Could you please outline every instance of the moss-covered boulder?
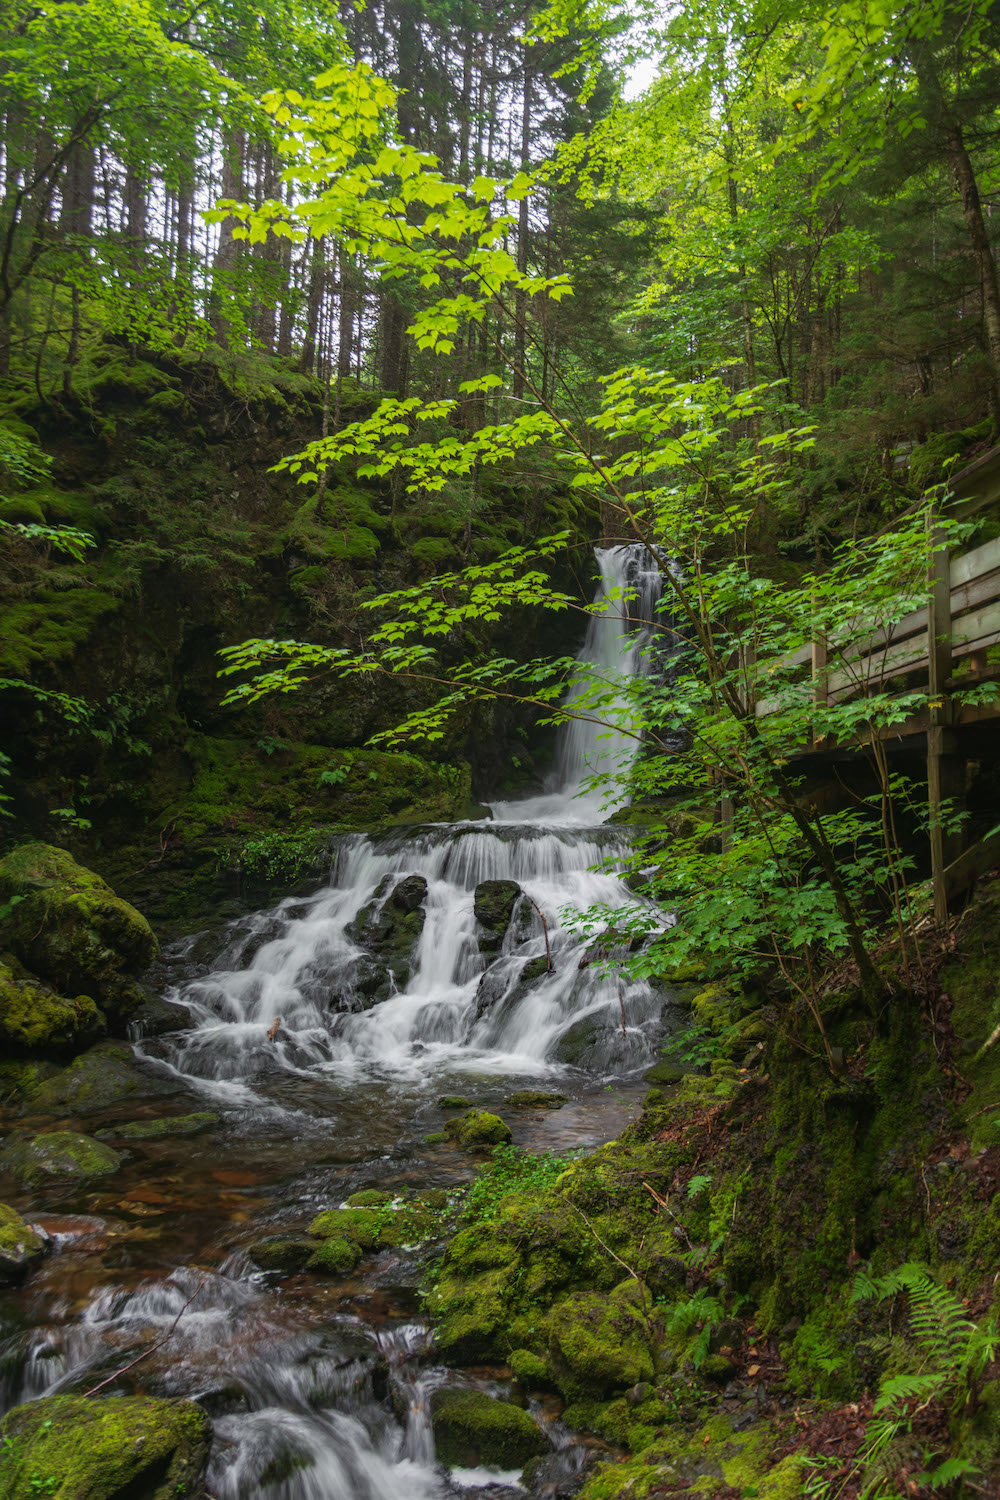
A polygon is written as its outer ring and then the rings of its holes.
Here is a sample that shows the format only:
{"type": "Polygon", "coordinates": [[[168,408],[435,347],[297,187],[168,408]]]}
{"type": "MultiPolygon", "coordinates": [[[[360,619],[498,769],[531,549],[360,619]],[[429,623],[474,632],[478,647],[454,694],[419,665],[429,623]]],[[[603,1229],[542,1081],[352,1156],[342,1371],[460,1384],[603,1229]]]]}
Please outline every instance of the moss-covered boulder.
{"type": "Polygon", "coordinates": [[[0,1171],[8,1173],[27,1185],[50,1179],[82,1179],[110,1174],[118,1169],[123,1158],[107,1145],[91,1137],[71,1131],[53,1131],[34,1136],[18,1134],[6,1139],[0,1152],[0,1171]]]}
{"type": "Polygon", "coordinates": [[[447,1197],[432,1191],[424,1195],[417,1195],[403,1203],[390,1203],[375,1207],[350,1207],[325,1211],[316,1216],[309,1226],[309,1234],[324,1240],[344,1240],[365,1252],[416,1244],[440,1236],[446,1221],[447,1197]]]}
{"type": "Polygon", "coordinates": [[[653,1379],[654,1369],[648,1332],[637,1309],[625,1298],[612,1298],[592,1292],[573,1292],[555,1304],[546,1319],[550,1363],[561,1389],[567,1396],[602,1397],[612,1391],[628,1388],[653,1379]]]}
{"type": "Polygon", "coordinates": [[[559,1110],[568,1103],[568,1096],[557,1092],[537,1090],[521,1090],[513,1093],[507,1097],[507,1103],[513,1107],[527,1109],[542,1109],[559,1110]]]}
{"type": "Polygon", "coordinates": [[[104,1029],[104,1017],[94,1001],[88,994],[71,999],[62,997],[40,982],[18,977],[10,965],[0,962],[0,1046],[5,1050],[24,1052],[64,1052],[80,1048],[95,1040],[104,1029]]]}
{"type": "Polygon", "coordinates": [[[0,1424],[4,1460],[0,1466],[0,1500],[26,1500],[27,1496],[44,1495],[49,1500],[176,1500],[194,1493],[207,1459],[211,1430],[208,1417],[195,1403],[183,1400],[156,1400],[145,1397],[97,1399],[75,1396],[52,1396],[12,1409],[0,1424]]]}
{"type": "Polygon", "coordinates": [[[157,1074],[153,1068],[138,1061],[127,1044],[109,1040],[97,1044],[75,1058],[71,1064],[53,1075],[38,1079],[28,1078],[20,1095],[21,1110],[36,1113],[78,1114],[101,1109],[130,1099],[179,1093],[180,1085],[157,1074]]]}
{"type": "Polygon", "coordinates": [[[440,1461],[451,1467],[473,1467],[481,1465],[508,1470],[521,1468],[529,1459],[549,1450],[548,1441],[526,1412],[515,1406],[479,1391],[443,1387],[434,1391],[431,1398],[431,1416],[437,1454],[440,1461]]]}
{"type": "Polygon", "coordinates": [[[343,1275],[353,1269],[361,1259],[362,1252],[360,1246],[354,1241],[344,1238],[332,1237],[322,1241],[320,1245],[312,1249],[306,1263],[307,1269],[315,1273],[331,1275],[343,1275]]]}
{"type": "Polygon", "coordinates": [[[6,1284],[20,1279],[41,1259],[46,1250],[46,1244],[15,1211],[4,1204],[0,1204],[0,1284],[6,1284]]]}
{"type": "Polygon", "coordinates": [[[131,905],[117,896],[101,877],[81,866],[65,851],[39,842],[18,847],[0,861],[0,901],[7,904],[10,910],[4,924],[4,941],[22,963],[64,995],[90,994],[115,1022],[122,1023],[144,997],[134,979],[149,963],[157,951],[157,942],[145,918],[131,905]]]}
{"type": "Polygon", "coordinates": [[[445,1133],[467,1149],[488,1149],[511,1141],[512,1133],[509,1126],[498,1116],[486,1111],[470,1110],[460,1117],[452,1118],[445,1126],[445,1133]]]}
{"type": "Polygon", "coordinates": [[[351,927],[351,936],[365,950],[353,977],[354,988],[364,1004],[372,1005],[389,998],[396,988],[404,988],[413,971],[413,956],[424,925],[427,882],[422,875],[411,875],[393,885],[391,875],[383,881],[372,900],[358,913],[351,927]]]}
{"type": "Polygon", "coordinates": [[[463,1096],[453,1095],[443,1095],[438,1097],[437,1102],[438,1109],[446,1110],[467,1110],[472,1108],[472,1101],[463,1096]]]}
{"type": "Polygon", "coordinates": [[[474,897],[474,912],[481,928],[478,939],[480,951],[485,954],[495,954],[499,952],[512,920],[515,908],[522,895],[521,887],[512,880],[488,880],[482,882],[476,887],[474,897]]]}

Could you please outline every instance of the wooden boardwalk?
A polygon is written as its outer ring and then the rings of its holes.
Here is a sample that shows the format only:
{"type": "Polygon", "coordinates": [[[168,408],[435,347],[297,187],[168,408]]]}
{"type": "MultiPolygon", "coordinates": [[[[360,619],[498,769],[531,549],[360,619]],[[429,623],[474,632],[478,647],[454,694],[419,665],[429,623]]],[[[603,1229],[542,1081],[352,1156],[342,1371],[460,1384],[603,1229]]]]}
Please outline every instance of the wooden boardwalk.
{"type": "MultiPolygon", "coordinates": [[[[819,706],[888,691],[905,677],[907,692],[917,686],[928,695],[927,708],[882,732],[887,749],[926,749],[935,914],[940,921],[980,874],[1000,861],[1000,833],[964,851],[960,834],[947,832],[942,807],[963,807],[966,762],[962,731],[1000,718],[1000,700],[976,705],[955,701],[955,693],[985,682],[1000,682],[1000,651],[991,665],[988,648],[1000,644],[1000,536],[953,555],[933,521],[928,541],[929,603],[887,629],[873,628],[868,635],[852,630],[849,650],[838,650],[836,641],[817,639],[787,663],[811,671],[814,703],[819,706]]],[[[950,479],[936,518],[968,519],[995,508],[1000,520],[1000,447],[995,447],[950,479]]],[[[796,762],[858,758],[859,746],[826,741],[814,734],[812,743],[796,757],[796,762]]],[[[757,716],[765,717],[772,706],[764,699],[756,705],[757,716]]]]}

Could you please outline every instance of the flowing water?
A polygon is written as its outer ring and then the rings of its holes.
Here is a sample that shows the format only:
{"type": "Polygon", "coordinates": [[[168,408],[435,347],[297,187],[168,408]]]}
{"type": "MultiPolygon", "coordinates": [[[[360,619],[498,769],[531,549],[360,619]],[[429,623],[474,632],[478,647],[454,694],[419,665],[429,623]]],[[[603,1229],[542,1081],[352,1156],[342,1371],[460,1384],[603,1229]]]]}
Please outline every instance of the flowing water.
{"type": "MultiPolygon", "coordinates": [[[[598,551],[601,584],[580,660],[605,681],[612,731],[578,720],[563,729],[553,783],[538,797],[493,805],[494,821],[346,836],[337,843],[326,887],[230,925],[205,963],[205,934],[178,945],[171,956],[181,980],[169,996],[190,1012],[191,1028],[137,1044],[139,1056],[177,1091],[170,1110],[214,1108],[224,1125],[207,1137],[145,1141],[114,1179],[29,1199],[5,1195],[52,1235],[56,1249],[19,1295],[0,1304],[0,1395],[6,1405],[59,1390],[89,1390],[176,1327],[168,1340],[112,1388],[197,1397],[214,1417],[216,1440],[207,1488],[219,1500],[382,1500],[517,1494],[516,1476],[444,1470],[435,1463],[427,1397],[434,1384],[479,1383],[502,1395],[500,1376],[436,1367],[416,1295],[423,1262],[414,1252],[383,1252],[340,1280],[301,1274],[280,1279],[254,1270],[245,1247],[264,1234],[297,1229],[359,1188],[451,1188],[472,1176],[475,1163],[455,1147],[424,1143],[443,1124],[437,1096],[455,1092],[506,1115],[521,1146],[558,1150],[596,1144],[617,1134],[644,1091],[640,1077],[671,1021],[670,995],[619,975],[629,940],[606,930],[590,935],[572,920],[597,904],[612,910],[631,898],[615,870],[629,833],[601,822],[625,798],[625,777],[637,744],[625,685],[655,667],[659,578],[638,546],[598,551]],[[510,925],[492,936],[476,917],[477,886],[505,881],[510,925]],[[504,1107],[507,1094],[523,1086],[557,1088],[570,1099],[561,1111],[516,1112],[504,1107]],[[610,778],[602,793],[591,784],[599,772],[610,778]]],[[[534,1412],[554,1443],[547,1495],[570,1483],[584,1451],[548,1410],[534,1412]]],[[[115,1120],[109,1111],[65,1123],[90,1132],[115,1120]]],[[[164,1113],[159,1102],[128,1106],[127,1118],[164,1113]]]]}

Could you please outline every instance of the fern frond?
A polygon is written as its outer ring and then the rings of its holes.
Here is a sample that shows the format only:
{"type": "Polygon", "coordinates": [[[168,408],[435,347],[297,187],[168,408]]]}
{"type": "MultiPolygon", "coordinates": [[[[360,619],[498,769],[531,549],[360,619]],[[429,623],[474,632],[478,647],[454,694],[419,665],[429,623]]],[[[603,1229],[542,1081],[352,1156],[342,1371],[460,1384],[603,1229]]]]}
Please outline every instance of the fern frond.
{"type": "Polygon", "coordinates": [[[880,1385],[878,1398],[872,1410],[877,1413],[913,1397],[928,1399],[949,1383],[948,1376],[939,1371],[932,1371],[921,1374],[901,1374],[885,1380],[880,1385]]]}
{"type": "Polygon", "coordinates": [[[968,1460],[954,1457],[948,1457],[932,1471],[921,1473],[915,1476],[915,1483],[933,1488],[939,1488],[967,1475],[980,1472],[979,1467],[968,1460]]]}

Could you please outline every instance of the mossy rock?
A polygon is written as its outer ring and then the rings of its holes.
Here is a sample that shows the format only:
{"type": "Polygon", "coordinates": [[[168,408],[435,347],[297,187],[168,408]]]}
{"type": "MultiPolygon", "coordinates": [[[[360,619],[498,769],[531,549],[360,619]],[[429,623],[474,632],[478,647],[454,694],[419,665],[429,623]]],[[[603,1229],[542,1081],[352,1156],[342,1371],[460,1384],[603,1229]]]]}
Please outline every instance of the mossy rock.
{"type": "Polygon", "coordinates": [[[75,1050],[95,1040],[104,1029],[104,1018],[93,999],[87,995],[80,995],[73,999],[64,998],[39,982],[18,979],[7,964],[0,963],[0,1046],[11,1050],[46,1053],[75,1050]]]}
{"type": "Polygon", "coordinates": [[[472,1108],[472,1101],[462,1096],[452,1095],[443,1095],[438,1098],[437,1103],[438,1108],[445,1110],[467,1110],[472,1108]]]}
{"type": "Polygon", "coordinates": [[[211,1111],[199,1111],[190,1114],[126,1122],[96,1133],[98,1139],[113,1136],[128,1140],[144,1140],[175,1136],[191,1136],[205,1132],[220,1123],[220,1115],[211,1111]]]}
{"type": "Polygon", "coordinates": [[[438,1203],[425,1200],[418,1196],[397,1207],[351,1207],[321,1212],[310,1224],[308,1234],[325,1240],[342,1238],[365,1252],[419,1243],[440,1233],[442,1222],[442,1211],[438,1203]]]}
{"type": "Polygon", "coordinates": [[[551,964],[548,955],[541,955],[525,963],[519,974],[519,984],[524,985],[530,984],[551,972],[551,964]]]}
{"type": "Polygon", "coordinates": [[[30,598],[18,600],[0,611],[0,674],[32,679],[39,669],[47,673],[77,654],[98,632],[108,616],[120,612],[123,600],[106,591],[81,585],[69,589],[38,588],[30,598]]]}
{"type": "Polygon", "coordinates": [[[643,1076],[645,1081],[653,1085],[661,1086],[668,1086],[679,1083],[691,1070],[678,1063],[663,1060],[650,1067],[643,1076]]]}
{"type": "Polygon", "coordinates": [[[510,1354],[507,1362],[518,1380],[529,1390],[545,1390],[551,1388],[553,1384],[550,1368],[546,1360],[531,1350],[517,1349],[510,1354]]]}
{"type": "Polygon", "coordinates": [[[627,1388],[653,1379],[654,1369],[648,1334],[637,1311],[625,1299],[611,1300],[598,1292],[573,1292],[555,1304],[545,1319],[550,1363],[559,1387],[567,1397],[604,1397],[614,1390],[627,1388]]]}
{"type": "Polygon", "coordinates": [[[0,1471],[0,1500],[23,1500],[35,1494],[54,1500],[175,1500],[194,1493],[206,1463],[211,1435],[210,1420],[197,1404],[184,1400],[158,1400],[143,1396],[101,1399],[63,1395],[47,1397],[12,1409],[0,1424],[4,1455],[0,1471]]]}
{"type": "Polygon", "coordinates": [[[386,1206],[394,1200],[394,1194],[386,1190],[376,1189],[364,1189],[349,1196],[346,1200],[347,1207],[376,1208],[386,1206]]]}
{"type": "Polygon", "coordinates": [[[460,1117],[449,1120],[445,1127],[445,1133],[467,1149],[481,1150],[508,1143],[512,1140],[512,1130],[499,1116],[486,1111],[471,1110],[460,1117]]]}
{"type": "Polygon", "coordinates": [[[0,1168],[28,1186],[48,1179],[83,1179],[110,1174],[117,1171],[123,1159],[120,1154],[92,1137],[69,1131],[53,1131],[34,1136],[16,1135],[6,1139],[0,1153],[0,1168]]]}
{"type": "Polygon", "coordinates": [[[516,1108],[557,1110],[563,1108],[569,1101],[567,1096],[556,1092],[536,1090],[523,1090],[515,1092],[508,1096],[506,1102],[511,1106],[516,1108]]]}
{"type": "Polygon", "coordinates": [[[152,1068],[137,1061],[127,1043],[108,1040],[97,1044],[79,1055],[67,1067],[26,1089],[21,1096],[22,1112],[65,1114],[85,1113],[105,1108],[129,1099],[177,1093],[181,1085],[155,1073],[152,1068]]]}
{"type": "Polygon", "coordinates": [[[486,954],[498,953],[513,917],[514,910],[522,894],[521,887],[513,880],[486,880],[477,885],[474,896],[474,913],[483,930],[479,934],[479,950],[486,954]]]}
{"type": "Polygon", "coordinates": [[[0,1285],[19,1280],[42,1258],[46,1251],[46,1244],[15,1211],[4,1204],[0,1204],[0,1285]]]}
{"type": "Polygon", "coordinates": [[[507,1402],[499,1401],[481,1391],[443,1387],[435,1390],[431,1397],[431,1418],[438,1460],[451,1467],[476,1467],[482,1465],[506,1470],[519,1469],[531,1458],[550,1450],[548,1441],[526,1412],[507,1402]]]}
{"type": "Polygon", "coordinates": [[[354,1268],[361,1259],[362,1251],[357,1242],[345,1238],[330,1237],[313,1249],[306,1262],[306,1268],[315,1273],[337,1275],[345,1274],[354,1268]]]}
{"type": "Polygon", "coordinates": [[[102,878],[78,864],[66,851],[39,842],[20,846],[0,862],[0,899],[12,906],[4,924],[4,941],[23,964],[63,994],[88,994],[120,1022],[144,999],[141,991],[130,977],[142,971],[157,953],[157,942],[148,923],[135,908],[115,894],[102,878]]]}
{"type": "Polygon", "coordinates": [[[361,1208],[350,1208],[323,1211],[309,1224],[308,1233],[312,1236],[323,1239],[343,1239],[369,1252],[380,1247],[382,1223],[385,1216],[376,1210],[361,1208]]]}
{"type": "Polygon", "coordinates": [[[263,1270],[293,1273],[304,1269],[315,1252],[316,1246],[306,1238],[275,1235],[252,1243],[248,1248],[248,1253],[255,1266],[263,1270]]]}

